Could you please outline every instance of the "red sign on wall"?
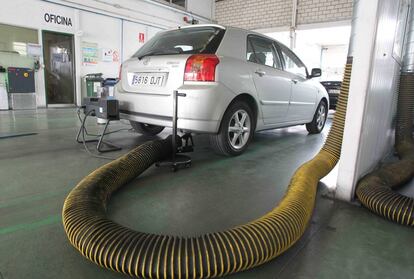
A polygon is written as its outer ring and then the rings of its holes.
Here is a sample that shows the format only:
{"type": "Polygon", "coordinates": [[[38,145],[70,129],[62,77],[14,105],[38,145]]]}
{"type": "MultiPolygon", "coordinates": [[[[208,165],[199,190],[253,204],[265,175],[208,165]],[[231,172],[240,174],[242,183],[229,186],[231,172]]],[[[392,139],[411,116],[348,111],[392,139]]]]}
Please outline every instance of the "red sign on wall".
{"type": "Polygon", "coordinates": [[[139,33],[139,43],[144,43],[145,41],[145,34],[143,33],[139,33]]]}

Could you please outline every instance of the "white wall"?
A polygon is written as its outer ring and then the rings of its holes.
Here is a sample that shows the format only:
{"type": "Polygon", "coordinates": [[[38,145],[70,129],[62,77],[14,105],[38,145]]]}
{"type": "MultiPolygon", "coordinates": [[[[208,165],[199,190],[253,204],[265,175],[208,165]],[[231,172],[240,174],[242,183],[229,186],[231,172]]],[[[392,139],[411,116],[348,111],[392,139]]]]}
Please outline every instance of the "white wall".
{"type": "MultiPolygon", "coordinates": [[[[97,43],[100,50],[100,55],[103,48],[107,48],[121,51],[121,32],[122,24],[121,20],[115,18],[103,16],[88,12],[81,11],[79,15],[79,30],[77,39],[80,43],[85,42],[97,43]]],[[[83,65],[79,62],[80,68],[78,81],[82,75],[83,76],[89,73],[102,73],[108,77],[118,77],[120,62],[104,62],[100,61],[95,65],[83,65]]]]}
{"type": "MultiPolygon", "coordinates": [[[[322,68],[323,75],[319,80],[342,80],[344,68],[346,61],[348,46],[350,35],[350,25],[344,22],[342,23],[338,23],[338,26],[331,26],[331,24],[320,24],[316,26],[303,25],[298,27],[296,38],[296,47],[294,51],[301,59],[309,69],[314,68],[322,68]]],[[[266,32],[261,31],[266,35],[275,39],[287,46],[290,45],[290,31],[266,32]]]]}
{"type": "Polygon", "coordinates": [[[288,31],[280,31],[276,32],[265,32],[264,34],[272,38],[289,47],[290,45],[290,32],[288,31]]]}
{"type": "Polygon", "coordinates": [[[188,11],[161,3],[157,1],[145,0],[69,0],[44,0],[44,1],[68,5],[81,9],[85,9],[102,12],[128,20],[155,26],[162,28],[170,28],[185,24],[182,18],[186,15],[197,19],[202,23],[210,22],[213,18],[212,7],[214,0],[187,0],[188,11]]]}
{"type": "MultiPolygon", "coordinates": [[[[138,39],[139,33],[145,33],[145,42],[161,30],[168,29],[187,24],[183,21],[184,16],[193,17],[203,23],[210,23],[214,12],[214,0],[188,0],[188,7],[189,11],[165,5],[155,1],[145,0],[99,0],[15,0],[11,1],[2,1],[0,11],[0,23],[37,29],[40,45],[42,41],[42,30],[55,31],[74,35],[75,51],[76,98],[78,106],[82,98],[81,93],[81,77],[89,73],[101,72],[107,77],[117,77],[120,63],[128,58],[142,46],[138,39]],[[95,65],[82,65],[81,42],[88,42],[97,44],[100,52],[104,47],[118,51],[120,55],[120,62],[104,62],[100,61],[95,65]],[[68,26],[45,22],[44,13],[51,13],[70,18],[72,25],[68,26]]],[[[44,72],[42,68],[36,74],[36,82],[38,107],[46,107],[44,72]]],[[[42,56],[39,61],[43,63],[42,56]]]]}
{"type": "Polygon", "coordinates": [[[321,51],[322,47],[318,44],[317,43],[309,42],[298,39],[296,45],[295,52],[308,68],[309,72],[312,68],[321,68],[321,51]]]}
{"type": "Polygon", "coordinates": [[[147,29],[147,33],[148,39],[150,39],[160,31],[163,29],[161,29],[149,26],[147,29]]]}
{"type": "Polygon", "coordinates": [[[122,21],[122,31],[123,29],[122,38],[123,38],[122,59],[124,61],[130,58],[134,54],[135,54],[140,47],[157,33],[163,29],[158,28],[132,22],[126,21],[122,21]],[[143,42],[140,41],[139,36],[141,33],[144,34],[145,41],[143,42]]]}
{"type": "Polygon", "coordinates": [[[340,81],[343,79],[344,71],[344,66],[346,62],[348,51],[348,45],[332,45],[328,46],[322,46],[322,57],[321,61],[322,75],[321,80],[332,81],[340,81]]]}

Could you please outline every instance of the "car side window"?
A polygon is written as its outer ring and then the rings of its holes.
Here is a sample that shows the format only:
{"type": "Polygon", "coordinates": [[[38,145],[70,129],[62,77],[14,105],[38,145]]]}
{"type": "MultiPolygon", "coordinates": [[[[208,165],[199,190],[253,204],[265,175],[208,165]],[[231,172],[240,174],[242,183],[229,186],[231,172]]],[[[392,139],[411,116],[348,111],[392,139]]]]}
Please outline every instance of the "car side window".
{"type": "Polygon", "coordinates": [[[263,38],[253,36],[249,36],[247,43],[247,61],[271,67],[278,69],[282,69],[282,65],[278,55],[275,51],[273,44],[270,40],[263,39],[263,38]]]}
{"type": "Polygon", "coordinates": [[[282,45],[278,45],[284,61],[284,70],[294,74],[299,75],[305,78],[307,77],[307,72],[306,67],[298,58],[293,52],[286,47],[282,45]]]}

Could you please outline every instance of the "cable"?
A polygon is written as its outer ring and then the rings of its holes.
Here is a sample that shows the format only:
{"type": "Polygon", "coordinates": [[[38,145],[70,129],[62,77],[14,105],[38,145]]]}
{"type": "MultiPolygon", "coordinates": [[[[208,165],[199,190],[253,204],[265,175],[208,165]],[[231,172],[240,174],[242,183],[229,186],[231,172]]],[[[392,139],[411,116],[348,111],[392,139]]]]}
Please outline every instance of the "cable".
{"type": "MultiPolygon", "coordinates": [[[[122,128],[124,129],[114,130],[116,131],[107,132],[102,136],[104,136],[116,133],[123,131],[134,131],[134,129],[132,128],[122,128]]],[[[77,110],[77,115],[80,122],[82,124],[83,121],[80,115],[81,113],[81,111],[80,110],[84,107],[78,107],[77,110]]],[[[102,135],[93,134],[89,133],[86,128],[86,124],[85,127],[85,134],[88,136],[100,137],[102,135]]],[[[128,125],[130,124],[123,123],[122,120],[120,122],[124,125],[128,125]]]]}
{"type": "MultiPolygon", "coordinates": [[[[93,157],[101,159],[112,160],[110,161],[116,160],[116,158],[108,157],[100,155],[95,154],[92,152],[91,152],[87,146],[85,136],[86,128],[85,124],[86,124],[87,117],[91,115],[91,114],[95,112],[94,110],[90,110],[85,116],[82,121],[81,132],[82,130],[82,141],[84,148],[87,153],[93,157]]],[[[101,135],[103,136],[102,137],[108,134],[106,133],[101,135]]]]}

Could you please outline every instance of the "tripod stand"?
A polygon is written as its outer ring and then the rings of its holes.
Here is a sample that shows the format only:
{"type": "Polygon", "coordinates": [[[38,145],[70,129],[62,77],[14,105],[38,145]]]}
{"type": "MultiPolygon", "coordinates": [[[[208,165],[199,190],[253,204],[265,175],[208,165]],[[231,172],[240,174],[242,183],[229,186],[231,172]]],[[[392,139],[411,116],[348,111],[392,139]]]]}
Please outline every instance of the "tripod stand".
{"type": "Polygon", "coordinates": [[[191,158],[188,156],[176,153],[184,153],[191,152],[195,149],[193,148],[194,144],[193,139],[191,134],[186,134],[182,137],[178,137],[180,140],[184,141],[184,146],[177,147],[177,133],[178,113],[178,97],[186,97],[186,93],[180,93],[177,91],[173,91],[173,115],[172,148],[172,153],[170,158],[164,161],[156,163],[156,167],[169,167],[175,172],[180,168],[185,167],[187,168],[191,166],[192,162],[191,158]]]}
{"type": "MultiPolygon", "coordinates": [[[[103,153],[122,150],[122,148],[115,145],[104,140],[104,137],[106,134],[107,129],[111,120],[112,119],[108,119],[106,123],[103,131],[97,138],[91,139],[85,139],[85,135],[90,136],[87,131],[86,126],[86,121],[88,117],[89,116],[94,114],[93,110],[85,114],[84,119],[83,117],[82,123],[77,135],[76,140],[79,143],[84,143],[82,144],[93,142],[97,142],[97,144],[96,148],[98,152],[103,153]],[[80,140],[81,134],[82,136],[82,140],[80,140]],[[107,146],[107,148],[103,148],[103,146],[107,146]]],[[[115,119],[113,120],[117,120],[119,119],[115,119]]]]}

